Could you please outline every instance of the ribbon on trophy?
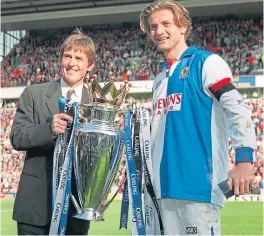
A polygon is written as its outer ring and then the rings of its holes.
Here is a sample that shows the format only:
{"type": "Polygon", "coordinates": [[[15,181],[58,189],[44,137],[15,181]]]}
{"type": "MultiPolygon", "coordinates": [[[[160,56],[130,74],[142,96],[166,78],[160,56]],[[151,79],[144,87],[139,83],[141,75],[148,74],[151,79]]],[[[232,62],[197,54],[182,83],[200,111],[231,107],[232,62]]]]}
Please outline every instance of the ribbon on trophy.
{"type": "Polygon", "coordinates": [[[144,187],[144,193],[145,215],[145,219],[146,231],[147,235],[152,235],[156,234],[156,214],[159,221],[160,235],[164,235],[164,231],[163,224],[160,211],[158,204],[153,187],[152,163],[151,152],[151,148],[150,125],[150,120],[149,111],[145,109],[140,109],[140,118],[141,122],[140,129],[140,143],[141,147],[144,177],[145,184],[144,187]],[[155,207],[156,212],[154,210],[155,207]]]}
{"type": "Polygon", "coordinates": [[[67,128],[64,135],[59,135],[57,139],[54,153],[53,166],[53,175],[52,198],[52,207],[53,211],[50,228],[49,235],[65,235],[66,230],[69,205],[71,197],[71,180],[74,151],[75,133],[77,127],[78,117],[78,103],[73,103],[68,99],[64,97],[59,97],[59,104],[60,112],[67,113],[72,107],[74,110],[74,119],[73,124],[68,123],[67,128]]]}
{"type": "MultiPolygon", "coordinates": [[[[124,133],[125,144],[126,152],[127,176],[127,181],[128,196],[133,201],[126,201],[124,205],[128,203],[132,211],[132,216],[131,231],[132,235],[145,235],[145,227],[143,217],[142,207],[141,194],[139,187],[139,183],[137,174],[136,167],[133,150],[133,143],[131,137],[131,110],[128,110],[125,116],[124,133]]],[[[124,212],[128,209],[121,209],[121,223],[125,221],[124,217],[127,217],[127,213],[124,212]]],[[[124,193],[123,200],[127,199],[126,197],[127,191],[124,187],[124,193]]],[[[122,201],[122,207],[124,202],[122,201]]]]}
{"type": "Polygon", "coordinates": [[[142,193],[142,154],[140,142],[140,124],[141,126],[140,117],[140,113],[137,111],[135,111],[132,117],[133,117],[133,122],[132,129],[133,135],[132,133],[133,147],[134,156],[136,167],[137,175],[139,183],[139,188],[142,193]]]}
{"type": "MultiPolygon", "coordinates": [[[[139,113],[136,112],[135,111],[131,117],[131,122],[132,142],[133,150],[136,169],[138,182],[139,184],[139,191],[142,192],[142,160],[140,146],[140,139],[139,135],[140,129],[140,118],[139,113]]],[[[128,187],[127,182],[125,182],[124,185],[122,203],[121,210],[120,225],[120,229],[123,228],[127,228],[127,222],[129,206],[128,187]]],[[[135,217],[133,217],[132,220],[133,224],[135,224],[135,217]]],[[[123,185],[121,183],[120,187],[123,185]]]]}
{"type": "Polygon", "coordinates": [[[128,181],[126,177],[124,184],[124,187],[122,197],[121,213],[120,220],[120,225],[119,229],[123,228],[127,229],[128,214],[129,206],[129,200],[128,185],[128,181]]]}

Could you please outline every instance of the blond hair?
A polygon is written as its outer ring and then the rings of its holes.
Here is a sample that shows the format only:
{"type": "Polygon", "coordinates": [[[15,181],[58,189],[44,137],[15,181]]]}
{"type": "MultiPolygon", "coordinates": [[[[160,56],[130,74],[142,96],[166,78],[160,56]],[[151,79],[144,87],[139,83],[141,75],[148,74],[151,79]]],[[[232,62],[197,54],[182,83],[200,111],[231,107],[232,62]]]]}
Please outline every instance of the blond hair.
{"type": "Polygon", "coordinates": [[[189,36],[191,32],[191,27],[192,23],[191,22],[191,18],[187,9],[180,4],[175,1],[171,0],[158,0],[152,3],[151,3],[144,8],[140,15],[140,26],[141,30],[149,35],[150,35],[150,30],[149,19],[150,15],[154,12],[162,9],[166,9],[170,10],[173,14],[174,18],[174,22],[177,27],[186,27],[187,29],[185,34],[185,38],[186,40],[189,36]]]}
{"type": "Polygon", "coordinates": [[[59,57],[59,61],[61,62],[65,50],[70,50],[73,48],[79,49],[85,53],[88,59],[89,65],[87,66],[89,66],[95,63],[96,57],[96,52],[95,45],[92,39],[83,33],[80,29],[76,28],[69,37],[66,38],[61,47],[59,57]]]}

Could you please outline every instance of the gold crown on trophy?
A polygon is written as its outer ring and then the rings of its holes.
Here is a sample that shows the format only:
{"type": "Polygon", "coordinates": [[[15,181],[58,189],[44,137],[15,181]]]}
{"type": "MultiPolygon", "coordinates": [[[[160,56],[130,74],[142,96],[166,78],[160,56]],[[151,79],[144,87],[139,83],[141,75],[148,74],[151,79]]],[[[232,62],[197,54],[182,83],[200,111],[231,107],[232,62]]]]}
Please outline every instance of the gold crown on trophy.
{"type": "Polygon", "coordinates": [[[116,107],[116,108],[120,107],[120,106],[124,100],[132,84],[127,81],[126,81],[121,85],[119,91],[116,87],[112,79],[105,83],[103,87],[98,83],[97,79],[93,75],[93,77],[88,79],[87,82],[89,94],[89,103],[95,105],[101,105],[106,107],[110,106],[111,107],[116,107]]]}

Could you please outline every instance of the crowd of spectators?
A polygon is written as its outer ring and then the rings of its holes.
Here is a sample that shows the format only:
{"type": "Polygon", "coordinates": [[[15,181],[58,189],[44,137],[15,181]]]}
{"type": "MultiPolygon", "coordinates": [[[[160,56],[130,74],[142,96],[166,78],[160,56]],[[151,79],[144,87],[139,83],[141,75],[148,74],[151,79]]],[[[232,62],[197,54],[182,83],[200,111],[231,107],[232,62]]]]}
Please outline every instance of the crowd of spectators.
{"type": "MultiPolygon", "coordinates": [[[[111,29],[91,29],[83,28],[83,32],[88,35],[95,41],[97,52],[96,64],[91,76],[96,76],[100,83],[110,78],[115,81],[134,80],[153,80],[156,74],[162,70],[159,64],[164,58],[151,41],[147,39],[137,26],[111,29]]],[[[246,18],[240,19],[231,18],[223,20],[201,19],[193,20],[193,29],[187,43],[215,52],[222,56],[229,65],[234,75],[256,74],[263,73],[263,18],[246,18]]],[[[10,52],[2,62],[1,71],[1,87],[17,87],[57,80],[60,76],[60,69],[58,58],[61,45],[72,29],[65,29],[54,33],[39,31],[29,32],[10,52]]],[[[0,196],[15,195],[23,165],[24,153],[15,151],[10,144],[9,135],[18,101],[6,102],[1,104],[1,152],[0,160],[1,176],[0,196]]],[[[247,101],[254,111],[252,116],[257,137],[257,148],[255,152],[256,160],[254,164],[256,169],[255,188],[257,193],[263,184],[263,121],[264,97],[247,101]]],[[[123,108],[137,109],[141,107],[151,108],[151,99],[134,99],[130,96],[125,103],[123,108]]],[[[123,190],[120,186],[124,179],[125,173],[125,158],[123,158],[121,169],[115,182],[114,189],[123,190]]],[[[229,163],[230,170],[234,169],[234,152],[230,142],[229,163]]],[[[123,117],[120,113],[115,122],[122,127],[123,117]]]]}
{"type": "Polygon", "coordinates": [[[0,166],[1,169],[0,174],[1,179],[0,188],[0,197],[9,196],[14,197],[17,191],[19,181],[21,173],[23,166],[24,156],[24,152],[19,152],[13,149],[10,142],[9,136],[11,129],[12,124],[16,110],[17,102],[10,102],[1,107],[1,127],[0,131],[1,139],[1,143],[0,166]]]}
{"type": "MultiPolygon", "coordinates": [[[[89,29],[83,28],[83,32],[88,35],[95,41],[97,54],[96,65],[93,73],[100,82],[111,78],[116,81],[129,80],[153,80],[155,76],[161,70],[159,63],[164,60],[163,54],[157,51],[155,46],[140,30],[137,26],[132,27],[109,29],[89,29]]],[[[209,19],[197,20],[193,19],[193,31],[188,40],[189,45],[193,45],[216,52],[224,58],[229,65],[234,75],[255,74],[263,73],[263,19],[244,18],[240,19],[231,18],[223,20],[215,20],[209,19]]],[[[63,41],[69,34],[72,29],[64,29],[55,33],[39,31],[32,32],[28,32],[21,42],[14,47],[2,62],[1,77],[1,87],[8,87],[27,86],[32,84],[45,82],[58,79],[60,75],[60,67],[58,61],[59,52],[63,41]]]]}
{"type": "MultiPolygon", "coordinates": [[[[1,107],[1,149],[0,162],[1,174],[0,197],[9,196],[15,196],[23,166],[24,157],[25,153],[15,151],[10,144],[9,135],[14,117],[18,101],[13,101],[11,102],[5,102],[1,107]]],[[[264,159],[263,146],[263,131],[264,113],[264,96],[256,99],[246,99],[247,103],[252,107],[253,111],[252,116],[257,138],[257,146],[255,153],[256,160],[254,164],[256,169],[255,178],[255,187],[252,191],[252,193],[260,193],[260,189],[263,188],[263,163],[264,159]]],[[[121,167],[118,173],[117,179],[114,182],[112,193],[118,190],[122,193],[122,183],[124,182],[126,166],[125,163],[125,155],[122,160],[121,167]]],[[[129,97],[126,102],[126,107],[137,109],[141,107],[146,108],[150,108],[150,100],[136,100],[129,97]]],[[[231,142],[230,141],[229,162],[229,169],[231,170],[236,167],[234,163],[235,153],[231,146],[231,142]]],[[[121,128],[124,122],[122,113],[115,119],[121,128]]]]}

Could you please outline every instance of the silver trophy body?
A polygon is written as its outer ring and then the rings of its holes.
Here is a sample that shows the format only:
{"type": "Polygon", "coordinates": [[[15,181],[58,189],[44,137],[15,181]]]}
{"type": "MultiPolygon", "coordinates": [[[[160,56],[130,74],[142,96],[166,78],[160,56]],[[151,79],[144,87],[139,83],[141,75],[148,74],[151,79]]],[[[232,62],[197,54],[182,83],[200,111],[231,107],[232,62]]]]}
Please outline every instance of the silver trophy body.
{"type": "Polygon", "coordinates": [[[79,122],[76,133],[74,158],[75,160],[75,172],[79,187],[77,186],[79,204],[73,196],[72,197],[73,202],[78,213],[73,217],[85,220],[102,220],[102,214],[105,209],[105,204],[120,165],[123,152],[123,146],[122,131],[116,127],[114,122],[117,111],[116,109],[106,108],[98,106],[92,106],[80,104],[81,110],[85,110],[90,112],[89,116],[89,120],[85,119],[79,122]]]}

